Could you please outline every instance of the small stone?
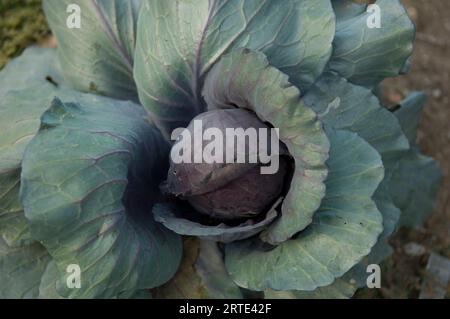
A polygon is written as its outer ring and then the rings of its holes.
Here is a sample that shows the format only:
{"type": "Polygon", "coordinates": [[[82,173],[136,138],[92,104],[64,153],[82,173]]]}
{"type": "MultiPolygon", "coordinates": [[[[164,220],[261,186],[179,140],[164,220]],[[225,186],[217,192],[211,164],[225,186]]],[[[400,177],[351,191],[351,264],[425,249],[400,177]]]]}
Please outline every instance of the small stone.
{"type": "Polygon", "coordinates": [[[432,94],[433,98],[438,99],[442,96],[442,91],[439,89],[434,89],[432,92],[432,94]]]}
{"type": "Polygon", "coordinates": [[[407,255],[415,257],[419,256],[424,255],[427,251],[425,247],[419,244],[412,242],[410,243],[409,243],[404,246],[404,250],[407,255]]]}
{"type": "Polygon", "coordinates": [[[446,294],[447,287],[450,279],[450,261],[449,259],[431,252],[427,265],[426,270],[426,274],[424,279],[419,297],[421,299],[444,299],[446,294]]]}

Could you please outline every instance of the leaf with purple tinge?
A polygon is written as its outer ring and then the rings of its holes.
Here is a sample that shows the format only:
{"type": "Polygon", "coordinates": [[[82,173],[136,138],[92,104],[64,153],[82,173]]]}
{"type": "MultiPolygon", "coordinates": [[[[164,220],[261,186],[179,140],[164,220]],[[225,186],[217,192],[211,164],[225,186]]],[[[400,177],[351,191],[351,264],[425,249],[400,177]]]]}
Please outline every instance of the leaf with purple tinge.
{"type": "Polygon", "coordinates": [[[144,0],[139,22],[135,66],[135,76],[142,104],[152,113],[156,123],[169,136],[173,129],[184,127],[198,114],[205,110],[206,106],[201,96],[204,79],[208,72],[224,55],[237,48],[246,47],[266,54],[271,64],[290,76],[290,81],[303,90],[313,83],[324,70],[332,51],[332,40],[335,33],[335,17],[329,0],[285,0],[281,1],[265,0],[199,0],[195,1],[179,0],[144,0]]]}
{"type": "Polygon", "coordinates": [[[43,4],[47,20],[58,41],[58,54],[63,72],[73,87],[84,92],[89,92],[119,99],[137,101],[137,92],[133,77],[134,54],[136,38],[137,21],[142,0],[44,0],[43,4]],[[71,13],[66,12],[70,5],[78,5],[80,9],[80,28],[69,28],[66,23],[71,13]]]}
{"type": "Polygon", "coordinates": [[[159,132],[147,121],[145,111],[138,105],[94,95],[69,92],[60,92],[49,110],[42,115],[40,131],[28,146],[24,156],[22,174],[21,195],[25,214],[30,223],[32,236],[41,242],[53,257],[59,269],[65,269],[70,264],[79,264],[83,277],[82,289],[69,289],[62,283],[56,290],[61,296],[73,298],[111,298],[123,292],[152,288],[163,284],[174,275],[181,259],[181,241],[179,237],[153,220],[150,208],[160,199],[159,186],[167,172],[169,148],[159,132]]]}

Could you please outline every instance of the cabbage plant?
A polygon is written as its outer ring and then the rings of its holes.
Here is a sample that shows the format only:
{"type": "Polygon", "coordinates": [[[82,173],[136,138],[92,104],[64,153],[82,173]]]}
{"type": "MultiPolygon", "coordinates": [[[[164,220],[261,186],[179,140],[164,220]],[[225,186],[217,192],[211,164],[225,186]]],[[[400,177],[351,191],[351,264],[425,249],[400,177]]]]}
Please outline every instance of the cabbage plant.
{"type": "Polygon", "coordinates": [[[407,72],[416,30],[399,0],[376,0],[381,16],[381,28],[368,25],[372,13],[366,5],[344,0],[44,0],[45,15],[58,41],[58,50],[31,47],[0,72],[0,298],[245,298],[254,296],[272,298],[348,298],[367,283],[366,265],[378,264],[392,252],[388,240],[399,225],[419,226],[433,209],[441,174],[435,162],[421,153],[416,138],[425,95],[416,91],[392,109],[382,105],[378,96],[380,81],[407,72]],[[212,128],[278,128],[280,168],[277,174],[261,175],[262,162],[232,165],[175,163],[170,154],[184,139],[171,140],[175,128],[192,129],[192,123],[200,118],[212,128]],[[68,28],[67,19],[75,19],[79,11],[80,28],[68,28]],[[67,6],[75,4],[81,9],[67,14],[67,6]]]}

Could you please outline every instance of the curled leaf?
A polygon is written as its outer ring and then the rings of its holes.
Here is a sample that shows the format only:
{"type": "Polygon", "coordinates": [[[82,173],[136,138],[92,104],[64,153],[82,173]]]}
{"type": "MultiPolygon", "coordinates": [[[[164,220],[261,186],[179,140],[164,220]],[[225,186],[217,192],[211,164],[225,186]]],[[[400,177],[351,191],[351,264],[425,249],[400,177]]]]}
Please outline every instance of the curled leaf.
{"type": "Polygon", "coordinates": [[[174,205],[162,204],[156,205],[153,210],[156,220],[176,233],[189,236],[196,236],[206,240],[216,241],[218,242],[227,243],[252,237],[268,227],[275,219],[278,215],[275,209],[281,201],[277,201],[273,207],[262,220],[258,221],[250,219],[238,225],[228,225],[223,223],[214,225],[206,225],[183,217],[183,209],[174,205]]]}
{"type": "Polygon", "coordinates": [[[159,185],[167,172],[160,163],[168,163],[168,146],[157,130],[146,121],[145,114],[141,107],[129,102],[122,102],[97,96],[66,92],[59,95],[65,102],[55,99],[51,107],[42,117],[41,129],[28,147],[23,160],[21,194],[26,216],[30,222],[33,237],[40,241],[48,250],[56,262],[58,269],[64,269],[72,263],[80,266],[83,280],[81,289],[69,289],[62,283],[57,292],[64,297],[77,298],[110,298],[124,292],[151,288],[162,284],[173,276],[181,258],[181,242],[178,236],[163,228],[152,219],[151,208],[160,197],[159,185]]]}
{"type": "Polygon", "coordinates": [[[408,59],[412,53],[415,34],[415,28],[404,7],[399,0],[376,0],[373,7],[376,11],[369,10],[367,5],[358,5],[349,0],[332,1],[335,8],[337,22],[336,33],[333,44],[334,50],[329,63],[329,69],[338,73],[353,83],[373,88],[385,78],[396,76],[404,72],[408,59]],[[371,25],[375,15],[379,15],[380,27],[371,25]]]}
{"type": "Polygon", "coordinates": [[[324,181],[327,175],[327,169],[324,162],[328,159],[329,141],[315,113],[301,101],[299,90],[288,81],[288,77],[270,65],[264,54],[246,49],[238,49],[227,55],[209,72],[203,92],[209,108],[213,109],[232,108],[236,106],[253,111],[264,122],[268,122],[275,128],[279,129],[279,138],[286,146],[290,154],[295,159],[295,169],[289,190],[283,203],[281,217],[274,222],[267,231],[262,234],[264,241],[273,244],[281,243],[306,227],[311,223],[313,214],[318,208],[325,193],[324,181]]]}
{"type": "Polygon", "coordinates": [[[329,285],[348,271],[369,254],[382,230],[382,217],[375,204],[371,199],[383,177],[383,168],[380,156],[371,146],[354,133],[343,131],[336,131],[329,134],[331,141],[330,158],[327,163],[329,170],[329,175],[326,181],[327,193],[319,209],[314,215],[313,223],[293,238],[275,247],[268,247],[255,240],[248,240],[226,245],[226,266],[232,278],[239,286],[253,290],[263,291],[268,289],[277,290],[294,290],[311,291],[317,288],[329,285]]]}

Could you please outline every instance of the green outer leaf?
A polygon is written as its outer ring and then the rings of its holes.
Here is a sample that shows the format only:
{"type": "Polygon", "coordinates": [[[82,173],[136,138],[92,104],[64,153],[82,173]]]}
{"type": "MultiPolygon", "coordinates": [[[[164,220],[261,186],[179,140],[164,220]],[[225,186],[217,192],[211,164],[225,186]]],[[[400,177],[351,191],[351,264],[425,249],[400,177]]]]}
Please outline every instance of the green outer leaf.
{"type": "Polygon", "coordinates": [[[246,47],[265,53],[272,65],[291,76],[291,82],[303,89],[312,84],[322,72],[331,54],[331,44],[335,30],[334,14],[329,0],[195,0],[158,0],[152,1],[146,0],[139,20],[135,75],[141,101],[154,116],[159,127],[164,128],[169,136],[173,129],[186,126],[194,116],[203,111],[205,107],[200,95],[204,78],[213,65],[225,54],[234,48],[246,47]]]}
{"type": "MultiPolygon", "coordinates": [[[[366,284],[367,273],[366,268],[368,264],[378,264],[393,252],[388,242],[389,236],[395,231],[400,218],[401,210],[394,205],[394,201],[407,213],[403,215],[404,223],[411,225],[415,225],[426,217],[422,214],[431,211],[435,199],[437,186],[437,170],[431,159],[426,159],[415,150],[409,148],[408,140],[411,144],[415,144],[419,120],[425,97],[422,93],[414,92],[402,103],[400,110],[396,112],[397,117],[380,105],[367,89],[353,85],[335,75],[329,74],[323,76],[305,96],[305,102],[321,115],[321,119],[329,127],[354,131],[364,138],[381,153],[386,172],[385,178],[377,190],[374,197],[376,203],[383,216],[383,232],[369,255],[360,263],[342,277],[329,286],[319,288],[312,292],[288,292],[287,296],[294,298],[336,297],[340,294],[347,297],[351,297],[350,292],[366,284]],[[410,197],[401,198],[410,194],[407,190],[412,188],[419,189],[420,204],[415,200],[411,201],[410,197]],[[421,172],[420,163],[427,167],[422,177],[417,179],[417,173],[411,174],[411,171],[421,172]],[[409,163],[408,168],[404,170],[405,162],[409,163]],[[408,138],[403,135],[402,128],[408,138]],[[418,217],[420,211],[423,217],[418,217]],[[416,212],[411,214],[411,209],[416,212]]],[[[269,297],[273,295],[273,291],[268,293],[269,297]]]]}
{"type": "Polygon", "coordinates": [[[226,271],[222,254],[216,242],[201,240],[194,238],[186,238],[184,242],[184,257],[178,272],[174,278],[166,284],[153,290],[154,297],[161,299],[165,298],[176,299],[239,299],[243,298],[242,294],[239,287],[233,283],[226,271]]]}
{"type": "Polygon", "coordinates": [[[238,299],[242,298],[242,293],[239,288],[230,278],[225,266],[223,259],[223,255],[218,246],[217,243],[202,240],[200,243],[200,253],[195,266],[198,274],[201,278],[204,285],[208,291],[210,296],[215,298],[234,299],[238,299]]]}
{"type": "Polygon", "coordinates": [[[8,245],[14,247],[30,243],[31,239],[28,224],[23,212],[19,197],[21,163],[24,150],[27,144],[38,130],[40,123],[39,119],[41,115],[49,106],[52,98],[58,88],[65,85],[56,56],[56,50],[32,47],[25,50],[21,56],[11,61],[0,73],[0,235],[8,245]]]}
{"type": "Polygon", "coordinates": [[[342,279],[338,278],[333,284],[325,287],[320,287],[311,292],[303,291],[279,291],[269,290],[265,291],[265,299],[347,299],[354,295],[357,289],[355,286],[342,279]]]}
{"type": "Polygon", "coordinates": [[[314,299],[347,299],[352,297],[358,289],[366,285],[368,274],[366,271],[368,264],[378,264],[391,255],[393,250],[388,241],[389,238],[396,228],[400,217],[400,210],[390,202],[385,200],[380,201],[376,201],[379,209],[383,216],[383,233],[379,236],[378,241],[369,254],[359,263],[341,277],[336,279],[333,283],[327,286],[317,288],[313,291],[282,291],[284,292],[268,291],[265,292],[267,298],[314,299]]]}
{"type": "Polygon", "coordinates": [[[379,101],[369,89],[351,84],[346,79],[334,74],[326,73],[313,85],[303,98],[304,103],[309,106],[318,114],[320,121],[324,123],[326,127],[338,130],[348,130],[356,133],[369,143],[381,154],[385,157],[394,155],[409,149],[409,143],[403,133],[396,117],[381,105],[379,101]]]}
{"type": "Polygon", "coordinates": [[[329,141],[315,113],[300,100],[300,91],[288,82],[287,75],[270,66],[264,54],[244,49],[239,49],[227,55],[211,70],[206,80],[203,94],[210,108],[230,108],[234,105],[254,111],[262,121],[271,123],[275,128],[279,128],[279,138],[284,143],[295,160],[296,167],[289,191],[283,203],[281,217],[271,225],[269,229],[262,234],[263,240],[272,244],[281,243],[311,223],[313,214],[318,208],[325,193],[324,181],[327,175],[327,169],[325,163],[328,157],[329,141]]]}
{"type": "Polygon", "coordinates": [[[57,280],[61,278],[55,262],[52,259],[48,264],[42,276],[39,287],[39,292],[38,299],[65,299],[57,292],[56,285],[57,280]]]}
{"type": "Polygon", "coordinates": [[[56,89],[45,84],[41,84],[33,88],[10,92],[0,99],[0,236],[6,241],[9,246],[19,246],[23,244],[29,244],[31,241],[31,235],[29,231],[28,222],[25,217],[23,211],[19,198],[21,163],[24,151],[29,142],[38,131],[40,123],[39,119],[41,115],[48,107],[56,89]]]}
{"type": "Polygon", "coordinates": [[[59,85],[64,85],[66,84],[61,74],[60,67],[56,55],[56,50],[52,49],[47,49],[35,47],[30,47],[25,50],[21,56],[10,61],[0,73],[0,101],[4,98],[9,91],[21,90],[35,86],[41,85],[45,85],[52,88],[55,86],[48,81],[48,78],[59,85]]]}
{"type": "Polygon", "coordinates": [[[367,8],[367,6],[363,4],[355,3],[354,0],[332,0],[333,9],[335,13],[337,23],[356,17],[365,13],[367,8]]]}
{"type": "Polygon", "coordinates": [[[250,240],[226,245],[226,266],[233,280],[242,287],[254,290],[303,290],[310,291],[330,284],[349,270],[370,252],[382,230],[382,217],[371,198],[383,177],[383,168],[380,156],[372,147],[354,133],[343,131],[330,132],[331,144],[330,158],[327,163],[329,170],[327,181],[327,193],[319,210],[315,213],[313,223],[305,230],[295,237],[270,250],[265,249],[260,244],[250,240]]]}
{"type": "MultiPolygon", "coordinates": [[[[352,84],[339,76],[332,74],[325,74],[314,85],[304,97],[304,102],[312,107],[319,115],[325,126],[331,129],[342,129],[351,131],[356,133],[364,139],[381,154],[386,173],[383,182],[377,190],[374,197],[378,207],[383,215],[385,231],[379,240],[384,240],[394,232],[400,213],[393,203],[391,193],[390,177],[397,168],[397,163],[409,148],[409,143],[403,132],[397,119],[394,115],[381,105],[379,101],[370,90],[352,84]]],[[[386,244],[379,244],[386,248],[386,244]]]]}
{"type": "Polygon", "coordinates": [[[418,128],[424,105],[426,101],[425,95],[419,92],[414,92],[400,103],[400,109],[394,113],[397,117],[412,146],[410,150],[396,163],[397,167],[391,179],[391,190],[394,203],[400,208],[402,212],[400,224],[411,227],[415,227],[423,223],[435,207],[442,175],[437,163],[431,158],[421,154],[419,147],[416,142],[418,128]]]}
{"type": "Polygon", "coordinates": [[[397,167],[397,163],[401,157],[409,148],[409,144],[395,116],[381,105],[377,98],[368,89],[348,83],[345,79],[333,74],[324,74],[307,93],[304,98],[305,103],[311,106],[318,114],[327,127],[334,129],[343,129],[355,132],[363,138],[381,154],[385,170],[385,178],[376,191],[374,198],[378,208],[383,216],[383,231],[371,252],[363,261],[331,285],[319,288],[312,292],[292,292],[292,297],[303,298],[328,297],[332,298],[340,296],[350,298],[357,289],[365,284],[367,276],[365,269],[368,264],[378,264],[392,253],[392,249],[387,240],[396,229],[400,216],[400,210],[395,206],[391,197],[391,190],[390,177],[397,167]]]}
{"type": "Polygon", "coordinates": [[[367,25],[367,20],[372,15],[365,10],[360,14],[355,16],[355,7],[349,5],[347,14],[344,10],[336,10],[336,17],[337,21],[336,32],[333,44],[334,50],[329,65],[329,69],[338,73],[353,83],[373,88],[385,78],[396,76],[404,71],[405,65],[413,50],[413,45],[415,34],[415,28],[400,0],[378,0],[374,3],[381,9],[381,28],[370,29],[367,25]]]}
{"type": "Polygon", "coordinates": [[[417,145],[417,135],[419,127],[420,121],[422,115],[423,109],[427,99],[426,95],[422,92],[413,92],[404,99],[400,104],[400,108],[394,113],[398,120],[404,133],[408,139],[411,145],[417,145]]]}
{"type": "Polygon", "coordinates": [[[28,244],[32,242],[31,234],[29,230],[28,222],[24,215],[24,213],[19,199],[20,179],[20,168],[8,173],[0,173],[0,236],[10,247],[16,247],[28,244]]]}
{"type": "Polygon", "coordinates": [[[141,2],[140,0],[44,0],[43,5],[47,20],[58,41],[58,54],[65,75],[76,89],[86,92],[91,92],[120,99],[137,101],[137,92],[133,77],[133,61],[136,38],[137,19],[141,2]],[[67,13],[67,9],[70,4],[78,5],[81,10],[81,29],[69,28],[66,21],[71,19],[71,13],[67,13]]]}
{"type": "Polygon", "coordinates": [[[409,142],[403,133],[397,118],[380,104],[379,100],[368,89],[348,83],[345,79],[333,74],[324,74],[304,97],[305,103],[311,106],[319,115],[325,126],[331,129],[345,129],[356,133],[364,139],[381,154],[386,173],[383,181],[375,195],[375,200],[384,217],[386,237],[381,235],[384,239],[394,231],[399,212],[392,202],[391,194],[390,176],[396,170],[398,161],[409,149],[409,142]]]}
{"type": "MultiPolygon", "coordinates": [[[[66,299],[59,294],[57,290],[61,276],[60,275],[56,264],[52,259],[48,264],[42,276],[39,288],[39,299],[53,299],[51,300],[60,299],[66,299]]],[[[125,292],[112,299],[151,299],[151,295],[150,291],[146,290],[139,290],[137,291],[125,292]]]]}
{"type": "Polygon", "coordinates": [[[442,177],[441,172],[436,162],[431,158],[423,155],[416,149],[412,149],[399,161],[397,169],[391,178],[392,196],[395,204],[401,209],[402,213],[400,221],[400,225],[404,225],[410,227],[416,227],[422,224],[428,217],[435,207],[440,184],[442,177]]]}
{"type": "Polygon", "coordinates": [[[365,286],[368,275],[367,271],[367,266],[371,264],[379,264],[392,254],[393,250],[389,243],[389,238],[396,229],[400,216],[401,212],[391,201],[379,199],[377,193],[383,193],[379,190],[384,186],[380,185],[374,198],[378,208],[383,216],[383,231],[379,237],[377,243],[366,257],[343,276],[330,285],[325,287],[321,287],[312,292],[292,292],[296,297],[304,299],[319,298],[351,298],[358,289],[365,286]]]}
{"type": "Polygon", "coordinates": [[[175,213],[175,211],[179,212],[180,208],[175,207],[165,204],[159,204],[154,207],[153,212],[156,220],[172,231],[181,235],[192,236],[196,236],[206,240],[216,241],[218,242],[227,243],[248,238],[253,236],[259,233],[266,228],[277,217],[277,213],[274,208],[268,212],[264,220],[257,223],[250,221],[234,227],[223,224],[215,226],[210,226],[195,222],[185,218],[179,217],[175,213]]]}
{"type": "Polygon", "coordinates": [[[85,95],[69,92],[62,92],[58,95],[65,101],[76,101],[77,103],[64,103],[56,99],[42,118],[41,130],[29,145],[25,154],[23,164],[21,195],[26,215],[30,222],[33,237],[42,242],[56,262],[59,269],[65,269],[70,264],[78,264],[82,272],[82,288],[68,291],[67,287],[59,287],[58,292],[65,297],[76,298],[110,298],[122,292],[150,288],[164,283],[174,274],[181,258],[181,242],[178,236],[160,227],[151,217],[151,206],[159,195],[158,187],[166,172],[162,163],[167,163],[169,148],[160,135],[145,119],[146,114],[140,107],[132,103],[118,101],[91,95],[85,95]],[[135,193],[140,190],[146,194],[135,193]]]}
{"type": "Polygon", "coordinates": [[[15,248],[9,247],[0,237],[0,299],[33,299],[38,297],[41,277],[46,268],[50,258],[44,247],[37,243],[27,246],[15,248]]]}
{"type": "MultiPolygon", "coordinates": [[[[379,264],[393,253],[393,249],[389,243],[390,236],[396,231],[400,219],[401,211],[393,202],[390,196],[387,186],[391,186],[387,180],[381,183],[375,194],[374,199],[379,209],[383,216],[383,231],[379,238],[377,243],[373,248],[370,254],[365,259],[361,265],[375,264],[379,264]]],[[[368,276],[365,272],[364,279],[368,276]]],[[[386,171],[389,168],[385,168],[386,171]]]]}

